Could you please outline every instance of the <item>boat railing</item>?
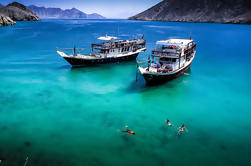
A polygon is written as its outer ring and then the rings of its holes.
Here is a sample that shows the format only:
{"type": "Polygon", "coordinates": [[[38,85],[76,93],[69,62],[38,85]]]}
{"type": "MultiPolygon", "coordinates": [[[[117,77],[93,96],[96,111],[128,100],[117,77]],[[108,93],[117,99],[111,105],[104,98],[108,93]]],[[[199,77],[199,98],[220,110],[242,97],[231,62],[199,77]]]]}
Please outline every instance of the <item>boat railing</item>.
{"type": "Polygon", "coordinates": [[[73,49],[80,50],[90,50],[90,48],[57,48],[56,51],[65,50],[75,50],[73,49]]]}
{"type": "Polygon", "coordinates": [[[139,40],[127,40],[116,42],[107,42],[100,44],[95,43],[90,46],[94,49],[113,49],[125,47],[131,47],[135,45],[145,45],[146,43],[146,41],[141,39],[139,40]]]}
{"type": "Polygon", "coordinates": [[[104,44],[92,44],[91,48],[92,47],[94,49],[100,49],[98,50],[104,49],[108,49],[112,48],[112,44],[106,43],[104,44]]]}
{"type": "Polygon", "coordinates": [[[166,49],[157,49],[154,51],[167,52],[176,53],[181,52],[179,50],[175,49],[170,49],[164,48],[166,49]]]}
{"type": "Polygon", "coordinates": [[[157,50],[153,50],[152,52],[152,56],[159,57],[165,57],[174,58],[178,58],[179,56],[179,52],[172,52],[160,50],[161,51],[157,50]]]}
{"type": "Polygon", "coordinates": [[[75,48],[57,48],[56,51],[65,51],[63,52],[67,55],[71,55],[76,56],[80,54],[80,55],[89,54],[89,50],[92,50],[89,48],[77,48],[73,47],[75,48]]]}
{"type": "Polygon", "coordinates": [[[193,50],[196,46],[195,42],[194,44],[193,42],[191,46],[189,46],[189,45],[184,48],[184,53],[186,54],[193,51],[193,50]]]}
{"type": "Polygon", "coordinates": [[[93,51],[89,54],[92,56],[96,56],[100,55],[100,53],[93,51]]]}
{"type": "Polygon", "coordinates": [[[157,60],[151,59],[153,60],[137,60],[137,65],[144,68],[149,67],[151,67],[152,64],[159,64],[159,61],[157,60]]]}
{"type": "Polygon", "coordinates": [[[146,70],[149,70],[150,68],[155,69],[157,70],[151,70],[151,72],[162,73],[172,72],[173,71],[178,69],[178,63],[172,63],[174,62],[167,63],[169,62],[162,63],[158,63],[161,61],[155,60],[145,60],[141,61],[137,60],[137,64],[139,67],[146,68],[146,70]]]}
{"type": "Polygon", "coordinates": [[[146,41],[144,40],[140,40],[135,43],[138,45],[145,45],[146,43],[146,41]]]}
{"type": "Polygon", "coordinates": [[[151,62],[154,62],[150,60],[137,60],[137,66],[143,67],[144,68],[150,65],[151,62]]]}

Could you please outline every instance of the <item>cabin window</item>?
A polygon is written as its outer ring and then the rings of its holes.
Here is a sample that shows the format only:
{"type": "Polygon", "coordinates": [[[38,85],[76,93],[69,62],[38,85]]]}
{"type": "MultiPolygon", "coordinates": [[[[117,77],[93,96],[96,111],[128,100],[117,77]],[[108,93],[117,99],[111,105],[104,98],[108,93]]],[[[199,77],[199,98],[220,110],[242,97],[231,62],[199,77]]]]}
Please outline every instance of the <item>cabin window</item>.
{"type": "Polygon", "coordinates": [[[129,51],[129,47],[127,47],[127,51],[129,51]]]}
{"type": "Polygon", "coordinates": [[[161,58],[161,60],[166,61],[170,61],[172,59],[166,58],[161,58]]]}
{"type": "Polygon", "coordinates": [[[176,59],[172,59],[172,62],[176,62],[176,59]]]}

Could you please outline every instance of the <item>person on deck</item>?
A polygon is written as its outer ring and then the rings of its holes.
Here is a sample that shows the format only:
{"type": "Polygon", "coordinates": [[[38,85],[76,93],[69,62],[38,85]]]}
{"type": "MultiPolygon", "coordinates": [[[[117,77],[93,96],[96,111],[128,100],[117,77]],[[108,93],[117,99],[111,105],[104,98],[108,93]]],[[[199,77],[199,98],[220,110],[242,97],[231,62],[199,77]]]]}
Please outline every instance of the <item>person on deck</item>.
{"type": "Polygon", "coordinates": [[[122,132],[126,132],[130,134],[128,135],[131,136],[133,135],[131,134],[136,135],[134,131],[129,130],[127,125],[125,126],[126,128],[126,130],[123,130],[121,129],[122,132]]]}

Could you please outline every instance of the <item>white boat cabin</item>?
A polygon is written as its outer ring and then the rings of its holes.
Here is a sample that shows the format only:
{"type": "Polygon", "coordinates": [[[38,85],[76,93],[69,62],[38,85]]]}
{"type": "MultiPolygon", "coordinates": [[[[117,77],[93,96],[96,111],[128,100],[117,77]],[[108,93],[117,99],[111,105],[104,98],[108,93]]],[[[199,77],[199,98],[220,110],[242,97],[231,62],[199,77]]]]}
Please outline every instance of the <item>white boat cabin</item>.
{"type": "Polygon", "coordinates": [[[165,40],[157,41],[156,44],[156,49],[152,51],[152,56],[154,59],[153,61],[156,63],[151,63],[151,67],[156,68],[161,68],[164,70],[168,70],[172,71],[177,70],[185,66],[186,62],[189,61],[192,55],[192,51],[196,44],[195,44],[193,40],[179,39],[168,39],[170,40],[165,40]]]}
{"type": "Polygon", "coordinates": [[[104,58],[109,57],[122,56],[131,52],[135,52],[141,49],[144,49],[146,44],[145,40],[141,39],[124,40],[120,40],[116,37],[110,36],[103,36],[105,37],[101,37],[97,38],[100,40],[104,40],[106,41],[99,44],[92,44],[91,49],[92,47],[92,51],[90,55],[93,56],[104,58]]]}

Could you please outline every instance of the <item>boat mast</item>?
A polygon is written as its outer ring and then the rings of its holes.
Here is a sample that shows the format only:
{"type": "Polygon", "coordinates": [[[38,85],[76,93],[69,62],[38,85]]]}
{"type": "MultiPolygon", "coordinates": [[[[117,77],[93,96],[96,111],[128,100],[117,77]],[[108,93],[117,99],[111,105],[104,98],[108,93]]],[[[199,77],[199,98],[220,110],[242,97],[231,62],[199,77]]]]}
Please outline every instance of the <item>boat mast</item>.
{"type": "Polygon", "coordinates": [[[74,56],[76,56],[76,49],[75,44],[73,50],[74,56]]]}
{"type": "Polygon", "coordinates": [[[181,53],[179,53],[179,70],[180,68],[180,63],[181,53]]]}
{"type": "Polygon", "coordinates": [[[150,54],[148,57],[148,72],[150,68],[150,54]]]}

